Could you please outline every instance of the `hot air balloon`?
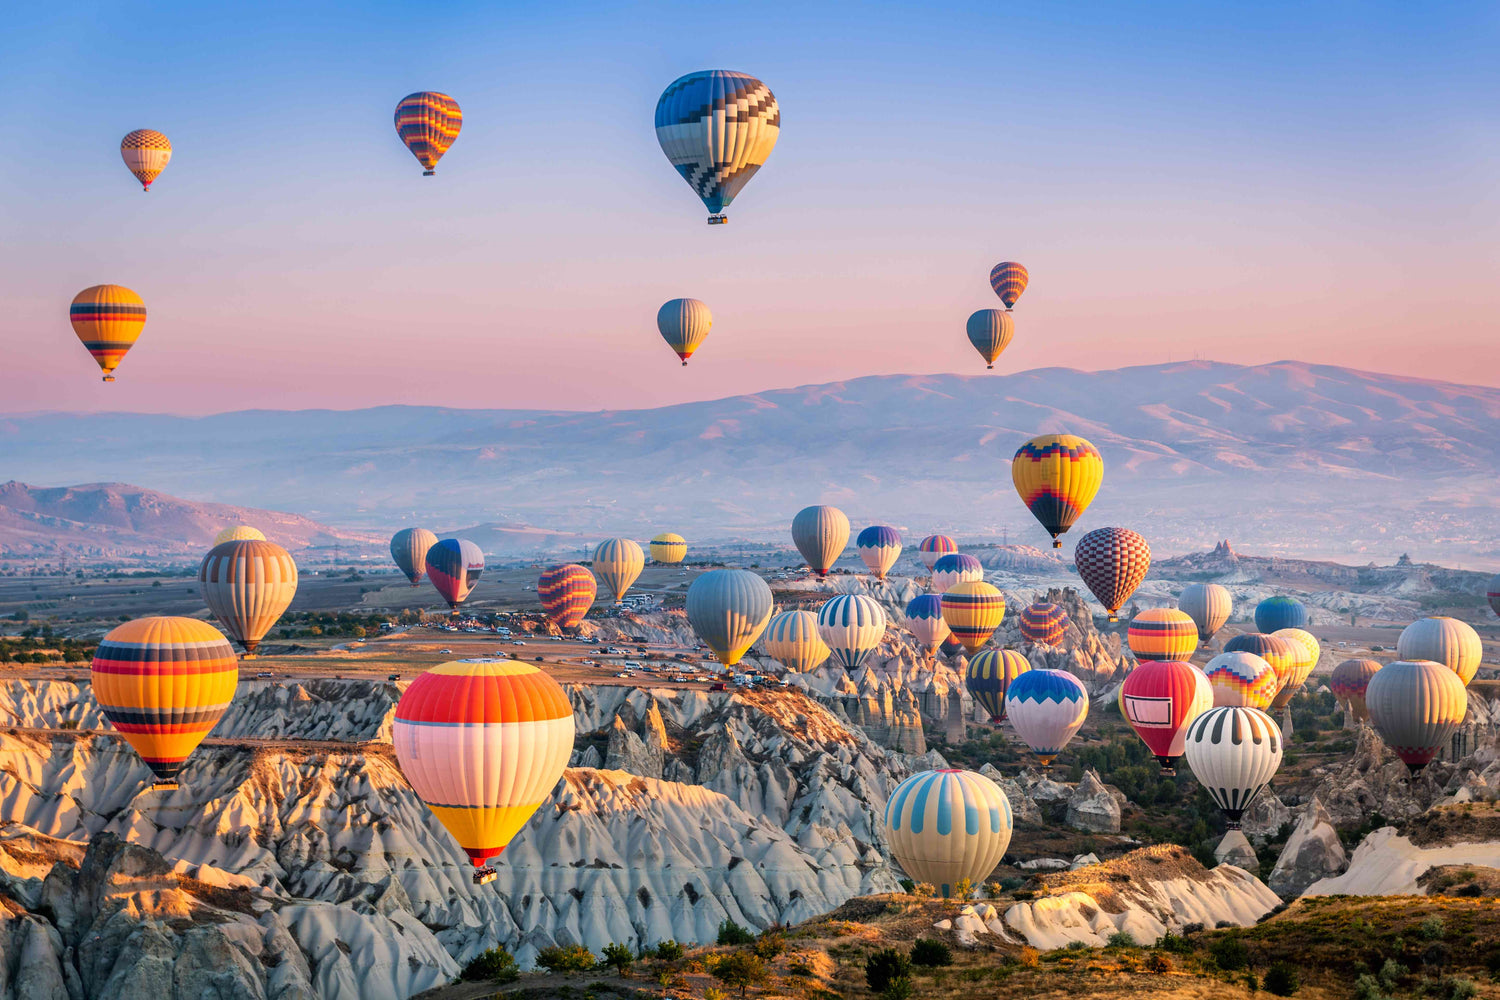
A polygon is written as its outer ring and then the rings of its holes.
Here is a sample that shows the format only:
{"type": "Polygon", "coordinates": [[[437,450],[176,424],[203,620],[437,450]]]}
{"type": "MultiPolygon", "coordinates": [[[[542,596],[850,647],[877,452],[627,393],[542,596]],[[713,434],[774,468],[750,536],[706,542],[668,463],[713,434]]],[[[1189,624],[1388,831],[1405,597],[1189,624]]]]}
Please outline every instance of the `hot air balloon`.
{"type": "Polygon", "coordinates": [[[767,655],[776,660],[792,672],[803,673],[816,669],[830,657],[831,651],[819,634],[817,614],[804,610],[791,610],[774,615],[767,624],[761,644],[767,655]]]}
{"type": "Polygon", "coordinates": [[[561,628],[572,629],[582,621],[592,606],[597,595],[597,585],[593,573],[586,567],[576,564],[567,564],[549,567],[540,574],[537,585],[537,595],[546,614],[561,628]]]}
{"type": "Polygon", "coordinates": [[[1497,616],[1500,616],[1500,574],[1491,578],[1486,587],[1487,596],[1487,600],[1491,608],[1497,616]]]}
{"type": "Polygon", "coordinates": [[[1365,698],[1371,724],[1390,748],[1415,773],[1436,757],[1463,720],[1467,710],[1467,689],[1457,673],[1443,664],[1428,660],[1412,661],[1399,660],[1382,666],[1368,683],[1365,698]]]}
{"type": "Polygon", "coordinates": [[[987,364],[987,369],[993,369],[993,363],[1014,338],[1014,321],[1008,310],[982,309],[969,316],[966,327],[968,338],[973,346],[987,364]]]}
{"type": "Polygon", "coordinates": [[[502,853],[556,786],[569,760],[574,740],[573,712],[567,697],[557,682],[532,665],[509,659],[475,659],[444,663],[421,673],[402,695],[395,710],[392,740],[402,772],[416,793],[451,834],[473,863],[475,885],[491,881],[496,875],[486,862],[502,853]]]}
{"type": "Polygon", "coordinates": [[[172,154],[171,142],[162,133],[148,129],[137,129],[127,134],[121,141],[120,154],[126,166],[142,185],[143,192],[149,193],[151,185],[168,165],[172,154]]]}
{"type": "Polygon", "coordinates": [[[667,301],[659,310],[657,320],[659,332],[667,344],[680,359],[683,367],[687,366],[688,361],[709,333],[713,322],[712,315],[707,305],[699,300],[691,298],[678,298],[667,301]]]}
{"type": "Polygon", "coordinates": [[[1398,639],[1397,653],[1400,660],[1429,660],[1443,664],[1453,671],[1466,686],[1475,676],[1483,655],[1482,643],[1476,631],[1467,623],[1451,617],[1429,617],[1414,622],[1405,628],[1398,639]]]}
{"type": "Polygon", "coordinates": [[[1179,610],[1167,608],[1156,608],[1143,611],[1135,616],[1128,625],[1127,644],[1138,660],[1183,661],[1191,657],[1198,644],[1197,626],[1189,615],[1179,610]]]}
{"type": "Polygon", "coordinates": [[[1067,612],[1059,605],[1046,602],[1036,602],[1023,609],[1019,617],[1020,630],[1023,636],[1028,642],[1049,645],[1057,645],[1061,643],[1070,622],[1067,612]]]}
{"type": "Polygon", "coordinates": [[[426,528],[408,528],[400,530],[393,535],[390,542],[390,552],[395,563],[409,581],[412,587],[417,587],[426,571],[426,563],[428,552],[438,541],[437,536],[426,528]]]}
{"type": "Polygon", "coordinates": [[[247,658],[253,658],[262,639],[275,624],[294,598],[297,588],[298,574],[295,562],[286,550],[268,541],[245,540],[228,542],[215,546],[205,557],[200,567],[199,579],[202,595],[209,608],[233,638],[241,642],[247,658]]]}
{"type": "Polygon", "coordinates": [[[817,614],[819,634],[831,651],[833,659],[848,671],[855,671],[878,645],[884,636],[887,626],[886,616],[878,601],[864,595],[839,595],[828,600],[820,608],[817,614]]]}
{"type": "Polygon", "coordinates": [[[70,322],[77,337],[93,357],[103,373],[103,382],[115,382],[113,373],[141,334],[146,321],[146,308],[140,296],[130,289],[120,285],[107,284],[88,287],[75,296],[70,307],[70,322]]]}
{"type": "Polygon", "coordinates": [[[935,534],[924,538],[918,546],[919,553],[926,569],[930,572],[939,558],[945,555],[959,551],[956,542],[950,536],[935,534]]]}
{"type": "Polygon", "coordinates": [[[856,542],[860,556],[870,571],[880,580],[884,580],[887,573],[899,557],[902,550],[901,534],[893,527],[877,525],[863,529],[857,537],[856,542]]]}
{"type": "Polygon", "coordinates": [[[808,565],[819,577],[823,577],[839,558],[847,544],[850,528],[848,519],[842,511],[832,506],[818,505],[805,508],[794,517],[792,524],[792,536],[794,543],[808,565]]]}
{"type": "Polygon", "coordinates": [[[1257,631],[1271,635],[1281,629],[1300,628],[1307,623],[1307,614],[1305,606],[1294,598],[1282,596],[1275,596],[1261,601],[1257,606],[1254,614],[1257,631]]]}
{"type": "Polygon", "coordinates": [[[624,538],[615,538],[601,542],[595,549],[592,562],[594,570],[614,595],[616,605],[621,604],[629,588],[640,575],[644,567],[645,554],[637,542],[624,538]]]}
{"type": "Polygon", "coordinates": [[[687,554],[687,542],[682,536],[667,531],[652,538],[649,545],[650,554],[653,561],[657,563],[673,565],[681,563],[687,554]]]}
{"type": "Polygon", "coordinates": [[[91,691],[107,719],[148,765],[156,777],[155,788],[177,788],[176,777],[188,758],[225,712],[236,690],[238,675],[236,656],[225,636],[206,622],[183,617],[148,617],[127,622],[111,630],[98,645],[92,664],[91,691]]]}
{"type": "Polygon", "coordinates": [[[1081,682],[1067,671],[1033,669],[1022,673],[1011,682],[1005,697],[1006,715],[1014,728],[1045,768],[1070,740],[1086,719],[1089,707],[1089,698],[1081,682]]]}
{"type": "Polygon", "coordinates": [[[424,168],[424,176],[434,176],[436,164],[456,140],[462,125],[462,113],[457,102],[448,95],[436,92],[416,92],[402,99],[395,110],[395,127],[401,140],[424,168]]]}
{"type": "Polygon", "coordinates": [[[1289,640],[1282,637],[1260,633],[1244,633],[1231,638],[1224,646],[1224,652],[1247,652],[1264,659],[1275,671],[1277,678],[1277,693],[1290,681],[1299,652],[1289,640]]]}
{"type": "Polygon", "coordinates": [[[665,155],[710,211],[709,225],[726,222],[723,212],[768,158],[777,141],[781,120],[777,101],[764,83],[746,74],[722,70],[692,72],[676,80],[661,95],[655,113],[656,136],[665,155]]]}
{"type": "Polygon", "coordinates": [[[1126,721],[1156,757],[1165,775],[1175,775],[1174,759],[1182,755],[1188,728],[1194,719],[1214,706],[1214,697],[1208,679],[1190,663],[1173,660],[1148,660],[1132,670],[1120,687],[1119,707],[1126,721]]]}
{"type": "Polygon", "coordinates": [[[1009,312],[1012,308],[1026,288],[1029,281],[1029,274],[1024,266],[1016,262],[1004,261],[994,266],[990,274],[990,284],[995,293],[1001,300],[1009,312]]]}
{"type": "Polygon", "coordinates": [[[1279,769],[1283,754],[1283,741],[1279,728],[1268,714],[1258,709],[1227,706],[1209,709],[1197,717],[1189,726],[1184,752],[1190,769],[1224,814],[1230,829],[1238,829],[1242,815],[1279,769]]]}
{"type": "Polygon", "coordinates": [[[1136,532],[1126,528],[1104,527],[1089,532],[1080,539],[1074,553],[1075,563],[1081,578],[1107,611],[1111,622],[1117,621],[1116,613],[1137,588],[1149,569],[1151,552],[1147,541],[1136,532]]]}
{"type": "Polygon", "coordinates": [[[1220,585],[1195,583],[1185,587],[1178,600],[1178,607],[1193,619],[1198,631],[1199,638],[1206,647],[1213,636],[1227,621],[1232,610],[1232,598],[1228,589],[1220,585]]]}
{"type": "Polygon", "coordinates": [[[265,535],[253,526],[239,525],[223,529],[215,537],[212,545],[216,546],[225,542],[246,540],[265,541],[265,535]]]}
{"type": "Polygon", "coordinates": [[[1020,447],[1014,457],[1012,467],[1013,483],[1022,501],[1053,538],[1053,548],[1061,548],[1059,536],[1068,530],[1093,500],[1102,483],[1103,463],[1100,454],[1094,446],[1082,438],[1065,434],[1051,434],[1033,438],[1020,447]]]}
{"type": "Polygon", "coordinates": [[[1269,708],[1280,687],[1280,680],[1271,664],[1259,655],[1242,651],[1230,651],[1210,658],[1203,671],[1209,682],[1215,707],[1246,707],[1264,710],[1269,708]]]}
{"type": "Polygon", "coordinates": [[[1293,652],[1292,663],[1287,677],[1272,704],[1273,709],[1285,709],[1316,667],[1321,655],[1320,645],[1315,637],[1301,628],[1284,628],[1276,631],[1273,636],[1287,640],[1291,644],[1293,652]]]}
{"type": "Polygon", "coordinates": [[[429,580],[454,612],[470,595],[484,568],[484,556],[478,545],[468,540],[456,539],[444,539],[433,545],[427,552],[426,569],[429,580]]]}
{"type": "Polygon", "coordinates": [[[1343,661],[1336,666],[1330,679],[1330,687],[1335,698],[1346,704],[1346,710],[1354,721],[1366,721],[1369,717],[1366,694],[1369,683],[1381,666],[1379,661],[1366,658],[1356,658],[1343,661]]]}
{"type": "Polygon", "coordinates": [[[964,652],[963,646],[951,635],[951,629],[949,634],[940,644],[939,649],[942,653],[950,658],[964,652]]]}
{"type": "Polygon", "coordinates": [[[989,712],[991,724],[998,724],[1004,721],[1006,714],[1005,699],[1010,686],[1017,677],[1031,669],[1029,660],[1016,651],[1007,649],[982,649],[969,660],[965,674],[965,686],[976,703],[989,712]]]}
{"type": "Polygon", "coordinates": [[[974,772],[956,769],[921,771],[896,786],[883,813],[886,837],[892,856],[911,879],[933,885],[947,899],[961,881],[979,884],[1002,862],[1013,832],[1013,815],[1007,796],[993,780],[974,772]]]}
{"type": "Polygon", "coordinates": [[[931,653],[951,635],[951,630],[942,616],[941,599],[937,595],[925,594],[913,598],[908,604],[904,613],[904,625],[923,646],[931,653]]]}
{"type": "Polygon", "coordinates": [[[932,570],[930,589],[940,596],[958,583],[984,581],[984,569],[978,558],[962,553],[952,553],[943,556],[934,563],[932,570]]]}
{"type": "Polygon", "coordinates": [[[1006,599],[1001,591],[989,583],[980,580],[956,583],[945,591],[940,598],[943,617],[953,634],[971,655],[986,644],[1003,619],[1006,599]]]}
{"type": "Polygon", "coordinates": [[[738,569],[714,569],[696,578],[689,587],[686,599],[686,611],[689,622],[700,639],[713,650],[719,662],[727,666],[734,666],[765,630],[773,609],[773,598],[768,584],[754,572],[738,569]]]}

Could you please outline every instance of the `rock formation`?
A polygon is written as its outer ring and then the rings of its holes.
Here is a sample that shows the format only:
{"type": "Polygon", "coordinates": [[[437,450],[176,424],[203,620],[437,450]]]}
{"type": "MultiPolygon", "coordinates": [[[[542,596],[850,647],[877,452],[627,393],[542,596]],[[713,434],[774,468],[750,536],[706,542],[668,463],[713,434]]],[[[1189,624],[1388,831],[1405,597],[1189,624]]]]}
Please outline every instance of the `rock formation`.
{"type": "Polygon", "coordinates": [[[1268,881],[1269,887],[1283,898],[1293,898],[1317,880],[1343,872],[1348,860],[1337,831],[1321,802],[1315,796],[1300,809],[1294,829],[1277,861],[1268,881]]]}

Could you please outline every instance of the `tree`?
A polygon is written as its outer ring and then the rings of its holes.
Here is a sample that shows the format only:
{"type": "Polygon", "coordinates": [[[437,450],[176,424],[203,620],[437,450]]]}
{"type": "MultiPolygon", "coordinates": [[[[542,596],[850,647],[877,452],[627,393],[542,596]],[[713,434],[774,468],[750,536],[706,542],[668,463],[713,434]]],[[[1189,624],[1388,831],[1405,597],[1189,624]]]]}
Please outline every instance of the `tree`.
{"type": "Polygon", "coordinates": [[[539,950],[536,963],[554,973],[584,971],[594,969],[597,963],[591,951],[582,945],[573,945],[565,947],[552,946],[539,950]]]}
{"type": "Polygon", "coordinates": [[[910,961],[915,965],[930,967],[948,966],[952,964],[952,955],[950,947],[944,942],[935,938],[918,938],[914,941],[910,954],[910,961]]]}
{"type": "Polygon", "coordinates": [[[731,919],[726,917],[719,925],[716,944],[723,946],[740,946],[752,943],[755,939],[754,934],[731,919]]]}
{"type": "Polygon", "coordinates": [[[628,977],[629,971],[635,960],[635,956],[626,945],[618,943],[611,943],[605,947],[603,951],[602,964],[614,967],[618,974],[622,977],[628,977]]]}
{"type": "Polygon", "coordinates": [[[497,947],[488,950],[475,957],[461,972],[460,978],[465,981],[491,981],[497,983],[507,983],[515,981],[520,974],[513,956],[504,948],[497,947]]]}
{"type": "Polygon", "coordinates": [[[1283,962],[1277,962],[1272,964],[1265,974],[1263,985],[1266,990],[1274,995],[1286,997],[1294,995],[1300,987],[1300,978],[1294,965],[1283,962]]]}
{"type": "Polygon", "coordinates": [[[736,951],[719,958],[710,969],[712,975],[731,989],[738,988],[741,997],[745,996],[749,986],[763,981],[767,975],[764,963],[760,957],[748,952],[736,951]]]}
{"type": "Polygon", "coordinates": [[[892,980],[903,977],[910,978],[913,966],[907,956],[893,948],[884,948],[873,953],[866,959],[865,972],[867,983],[872,992],[883,993],[892,980]]]}
{"type": "Polygon", "coordinates": [[[915,993],[913,982],[910,976],[900,976],[891,980],[881,994],[881,1000],[911,1000],[915,993]]]}
{"type": "Polygon", "coordinates": [[[971,879],[967,877],[962,877],[953,885],[953,892],[954,898],[961,900],[968,900],[973,894],[973,883],[971,879]]]}

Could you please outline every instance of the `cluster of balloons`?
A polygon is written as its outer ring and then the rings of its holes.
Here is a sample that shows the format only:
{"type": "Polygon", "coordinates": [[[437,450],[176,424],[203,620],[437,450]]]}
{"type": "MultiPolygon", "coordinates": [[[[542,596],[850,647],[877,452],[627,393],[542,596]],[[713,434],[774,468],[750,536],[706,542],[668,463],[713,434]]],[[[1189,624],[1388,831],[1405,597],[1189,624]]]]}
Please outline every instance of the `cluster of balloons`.
{"type": "Polygon", "coordinates": [[[986,362],[987,369],[993,369],[994,362],[1013,339],[1014,331],[1012,308],[1026,288],[1029,280],[1028,270],[1022,265],[1011,261],[1003,261],[992,268],[989,279],[992,290],[1002,301],[1005,310],[982,309],[971,314],[966,323],[967,336],[974,348],[986,362]]]}

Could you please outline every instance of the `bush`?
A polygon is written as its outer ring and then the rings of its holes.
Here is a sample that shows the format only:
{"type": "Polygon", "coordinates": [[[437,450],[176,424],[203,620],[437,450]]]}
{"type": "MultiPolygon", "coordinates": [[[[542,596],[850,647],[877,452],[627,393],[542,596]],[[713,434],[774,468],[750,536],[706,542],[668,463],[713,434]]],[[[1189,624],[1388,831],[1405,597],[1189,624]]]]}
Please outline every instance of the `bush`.
{"type": "Polygon", "coordinates": [[[1163,974],[1173,971],[1174,965],[1169,955],[1159,951],[1153,951],[1147,958],[1145,965],[1148,972],[1163,974]]]}
{"type": "Polygon", "coordinates": [[[1301,986],[1299,976],[1295,967],[1285,962],[1278,962],[1272,964],[1265,974],[1263,986],[1269,992],[1278,996],[1293,996],[1301,986]]]}
{"type": "Polygon", "coordinates": [[[1354,1000],[1388,1000],[1387,996],[1382,992],[1379,981],[1373,976],[1367,973],[1358,977],[1354,985],[1354,1000]]]}
{"type": "Polygon", "coordinates": [[[539,950],[536,963],[554,973],[586,971],[594,969],[597,964],[594,954],[586,947],[579,944],[565,947],[553,946],[539,950]]]}
{"type": "Polygon", "coordinates": [[[683,958],[685,951],[684,946],[671,939],[669,939],[658,943],[654,951],[654,957],[659,960],[669,962],[679,961],[683,958]]]}
{"type": "Polygon", "coordinates": [[[892,980],[903,977],[910,978],[913,966],[907,956],[893,948],[884,948],[873,953],[866,959],[865,974],[869,989],[876,993],[883,993],[892,980]]]}
{"type": "Polygon", "coordinates": [[[881,993],[881,1000],[911,1000],[915,993],[912,979],[908,976],[899,976],[892,980],[881,993]]]}
{"type": "Polygon", "coordinates": [[[1118,931],[1108,937],[1106,948],[1127,948],[1136,947],[1136,942],[1130,932],[1118,931]]]}
{"type": "Polygon", "coordinates": [[[1209,949],[1212,957],[1219,968],[1229,971],[1245,968],[1249,962],[1249,951],[1243,941],[1236,937],[1223,937],[1214,942],[1209,949]]]}
{"type": "Polygon", "coordinates": [[[1260,983],[1254,971],[1247,973],[1245,981],[1246,989],[1252,993],[1258,992],[1260,988],[1260,983]]]}
{"type": "Polygon", "coordinates": [[[1023,967],[1034,968],[1038,966],[1040,962],[1040,952],[1034,947],[1028,945],[1022,947],[1019,953],[1018,960],[1023,967]]]}
{"type": "Polygon", "coordinates": [[[1406,977],[1408,971],[1404,965],[1392,958],[1387,958],[1377,974],[1378,981],[1387,990],[1394,989],[1400,981],[1406,977]]]}
{"type": "Polygon", "coordinates": [[[969,900],[972,896],[974,891],[973,880],[967,877],[958,880],[953,886],[953,897],[960,900],[969,900]]]}
{"type": "Polygon", "coordinates": [[[1471,980],[1464,978],[1451,977],[1443,981],[1447,988],[1446,1000],[1471,1000],[1478,995],[1477,985],[1471,980]]]}
{"type": "Polygon", "coordinates": [[[914,891],[916,883],[912,879],[904,878],[897,881],[902,888],[903,892],[907,894],[912,894],[914,891]]]}
{"type": "Polygon", "coordinates": [[[1191,944],[1186,939],[1168,931],[1157,941],[1157,948],[1166,952],[1181,954],[1190,954],[1194,950],[1191,944]]]}
{"type": "Polygon", "coordinates": [[[756,955],[766,960],[771,960],[782,954],[785,950],[785,936],[780,930],[764,932],[755,942],[753,948],[756,955]]]}
{"type": "Polygon", "coordinates": [[[1422,940],[1433,941],[1439,940],[1445,935],[1445,924],[1441,917],[1434,915],[1423,920],[1418,927],[1418,935],[1422,940]]]}
{"type": "Polygon", "coordinates": [[[931,883],[919,882],[913,886],[912,894],[922,899],[928,899],[935,895],[936,889],[931,883]]]}
{"type": "Polygon", "coordinates": [[[623,944],[617,943],[611,943],[604,948],[602,959],[600,964],[613,967],[621,977],[628,977],[629,970],[634,963],[635,957],[630,948],[623,944]]]}
{"type": "Polygon", "coordinates": [[[944,942],[938,939],[930,938],[919,938],[914,941],[910,954],[910,960],[914,965],[928,967],[948,966],[952,964],[952,955],[950,947],[944,942]]]}
{"type": "Polygon", "coordinates": [[[460,979],[467,981],[491,981],[497,983],[507,983],[515,981],[520,974],[513,956],[504,948],[496,947],[483,952],[468,963],[461,972],[460,979]]]}
{"type": "Polygon", "coordinates": [[[730,918],[726,918],[719,926],[717,936],[717,944],[723,946],[741,946],[751,944],[755,939],[754,934],[749,930],[739,925],[730,918]]]}
{"type": "Polygon", "coordinates": [[[743,998],[749,986],[766,979],[766,972],[763,960],[750,952],[738,951],[724,956],[715,961],[709,970],[712,975],[727,986],[738,989],[743,998]]]}

